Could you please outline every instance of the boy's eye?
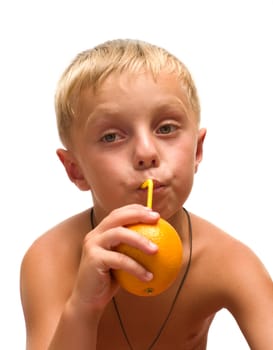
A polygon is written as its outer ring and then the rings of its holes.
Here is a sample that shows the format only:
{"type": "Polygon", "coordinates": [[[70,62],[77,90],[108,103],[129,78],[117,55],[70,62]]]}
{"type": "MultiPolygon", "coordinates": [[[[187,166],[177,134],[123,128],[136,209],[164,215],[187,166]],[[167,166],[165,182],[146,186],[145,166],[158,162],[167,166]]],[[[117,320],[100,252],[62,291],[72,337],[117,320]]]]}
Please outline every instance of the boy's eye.
{"type": "Polygon", "coordinates": [[[160,126],[158,129],[158,133],[163,134],[168,134],[176,130],[176,126],[171,124],[167,124],[160,126]]]}
{"type": "Polygon", "coordinates": [[[120,139],[120,136],[116,133],[112,132],[114,133],[109,133],[104,135],[101,139],[102,142],[109,143],[114,142],[120,139]]]}

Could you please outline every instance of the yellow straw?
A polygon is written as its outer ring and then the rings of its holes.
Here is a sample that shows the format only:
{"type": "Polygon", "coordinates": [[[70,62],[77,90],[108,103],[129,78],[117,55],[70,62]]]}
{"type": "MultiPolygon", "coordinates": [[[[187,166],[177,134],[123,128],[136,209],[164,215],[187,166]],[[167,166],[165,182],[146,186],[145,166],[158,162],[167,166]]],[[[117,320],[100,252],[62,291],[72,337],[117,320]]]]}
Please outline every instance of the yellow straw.
{"type": "Polygon", "coordinates": [[[148,208],[152,208],[152,203],[153,187],[153,181],[152,179],[148,179],[141,185],[141,189],[142,187],[143,189],[147,187],[148,187],[147,200],[147,206],[148,208]]]}

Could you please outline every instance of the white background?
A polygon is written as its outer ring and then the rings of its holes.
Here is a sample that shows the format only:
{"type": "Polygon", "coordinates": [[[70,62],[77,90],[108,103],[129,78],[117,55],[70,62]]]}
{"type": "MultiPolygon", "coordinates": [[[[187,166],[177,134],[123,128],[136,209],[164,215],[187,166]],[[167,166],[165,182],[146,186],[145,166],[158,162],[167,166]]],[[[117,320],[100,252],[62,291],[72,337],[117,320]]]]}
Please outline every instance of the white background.
{"type": "MultiPolygon", "coordinates": [[[[273,192],[272,177],[273,63],[272,45],[273,41],[273,2],[268,0],[224,1],[177,1],[128,1],[86,1],[80,0],[68,1],[8,0],[0,3],[0,119],[0,150],[1,154],[0,193],[1,210],[0,263],[1,288],[0,293],[0,349],[25,349],[25,333],[19,293],[19,275],[20,263],[24,253],[34,239],[59,221],[91,205],[90,194],[78,191],[68,180],[55,154],[55,149],[60,146],[56,131],[53,104],[54,90],[60,74],[76,54],[103,41],[121,37],[142,39],[163,46],[181,58],[191,71],[199,90],[202,108],[202,125],[208,129],[204,159],[195,180],[195,187],[187,204],[187,208],[215,223],[251,247],[262,260],[272,275],[273,270],[272,247],[272,198],[273,192]]],[[[248,349],[235,322],[227,312],[222,311],[216,318],[209,334],[208,349],[248,349]]]]}

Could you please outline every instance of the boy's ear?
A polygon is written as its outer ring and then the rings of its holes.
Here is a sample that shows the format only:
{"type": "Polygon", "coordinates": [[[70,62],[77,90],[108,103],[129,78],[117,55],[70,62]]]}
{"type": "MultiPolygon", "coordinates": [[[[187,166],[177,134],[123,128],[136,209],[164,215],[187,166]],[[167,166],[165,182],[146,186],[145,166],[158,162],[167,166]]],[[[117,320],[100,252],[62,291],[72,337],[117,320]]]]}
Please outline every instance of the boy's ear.
{"type": "Polygon", "coordinates": [[[56,152],[58,157],[63,165],[69,178],[80,190],[85,191],[89,190],[91,188],[90,187],[86,181],[84,176],[79,165],[75,158],[70,151],[62,149],[58,149],[56,152]]]}
{"type": "Polygon", "coordinates": [[[196,152],[195,167],[195,173],[197,172],[198,168],[199,165],[202,160],[203,156],[203,146],[207,130],[204,128],[203,128],[199,130],[197,144],[196,152]]]}

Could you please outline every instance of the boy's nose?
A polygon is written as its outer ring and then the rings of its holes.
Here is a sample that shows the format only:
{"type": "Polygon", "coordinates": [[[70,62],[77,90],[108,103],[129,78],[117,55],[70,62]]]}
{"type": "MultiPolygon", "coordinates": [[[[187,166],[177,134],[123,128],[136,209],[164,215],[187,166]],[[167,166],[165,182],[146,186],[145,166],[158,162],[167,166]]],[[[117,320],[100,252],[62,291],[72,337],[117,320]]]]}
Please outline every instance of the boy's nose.
{"type": "Polygon", "coordinates": [[[152,138],[145,137],[143,134],[139,141],[135,143],[134,152],[134,164],[135,168],[141,170],[146,169],[152,167],[158,167],[160,162],[159,159],[159,155],[155,145],[153,142],[152,138]]]}
{"type": "Polygon", "coordinates": [[[138,163],[137,165],[139,169],[143,169],[151,167],[155,167],[159,166],[156,164],[158,164],[156,159],[141,159],[137,161],[139,162],[138,163]]]}

